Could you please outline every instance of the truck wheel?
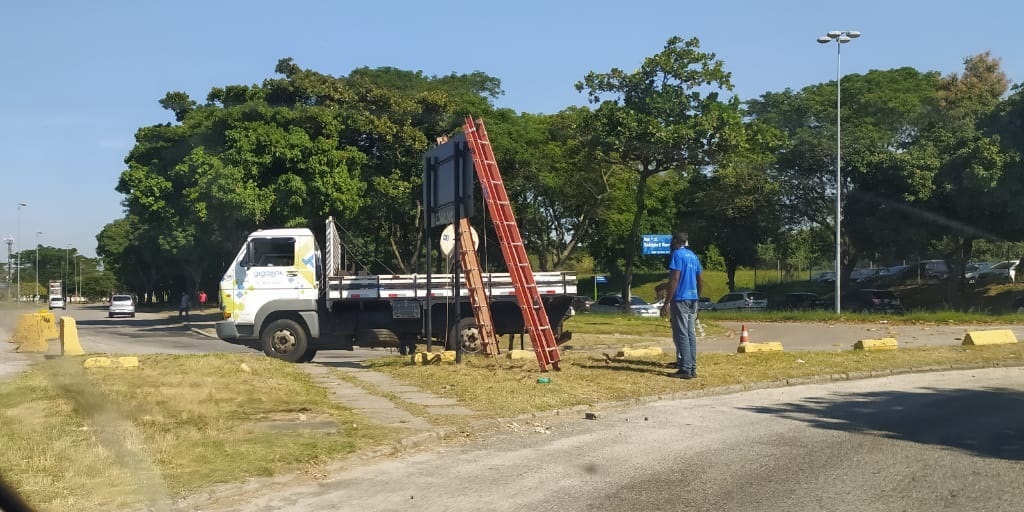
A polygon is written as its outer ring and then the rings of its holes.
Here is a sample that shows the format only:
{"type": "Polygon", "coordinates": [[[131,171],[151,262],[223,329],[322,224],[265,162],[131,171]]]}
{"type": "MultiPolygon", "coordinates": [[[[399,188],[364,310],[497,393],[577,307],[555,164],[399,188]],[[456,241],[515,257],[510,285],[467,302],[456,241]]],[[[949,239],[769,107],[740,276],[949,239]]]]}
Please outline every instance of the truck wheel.
{"type": "Polygon", "coordinates": [[[308,348],[303,354],[301,358],[295,362],[302,363],[307,363],[312,361],[315,357],[317,353],[317,349],[313,348],[308,348]]]}
{"type": "Polygon", "coordinates": [[[355,337],[357,345],[368,347],[400,347],[399,337],[393,331],[386,329],[361,329],[356,332],[355,337]]]}
{"type": "Polygon", "coordinates": [[[446,344],[447,350],[457,350],[457,345],[461,344],[464,352],[477,352],[481,350],[482,346],[482,338],[474,318],[469,317],[461,319],[451,330],[446,344]]]}
{"type": "Polygon", "coordinates": [[[290,362],[300,362],[309,349],[305,330],[296,322],[289,319],[280,319],[272,322],[264,330],[261,337],[263,351],[267,356],[290,362]]]}

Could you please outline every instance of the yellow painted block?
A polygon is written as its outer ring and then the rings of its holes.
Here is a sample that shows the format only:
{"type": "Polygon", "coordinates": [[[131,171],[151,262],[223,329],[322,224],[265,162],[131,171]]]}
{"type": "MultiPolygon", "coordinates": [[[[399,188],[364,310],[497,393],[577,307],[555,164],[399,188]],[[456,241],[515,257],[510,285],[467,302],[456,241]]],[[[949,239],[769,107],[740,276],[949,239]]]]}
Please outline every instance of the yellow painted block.
{"type": "Polygon", "coordinates": [[[515,349],[507,352],[507,357],[510,359],[532,359],[536,358],[534,351],[530,350],[523,350],[515,349]]]}
{"type": "Polygon", "coordinates": [[[118,357],[115,361],[116,362],[115,366],[124,367],[139,367],[139,361],[137,357],[133,356],[126,356],[122,357],[118,357]]]}
{"type": "Polygon", "coordinates": [[[749,342],[740,344],[737,350],[738,353],[772,352],[775,351],[783,351],[783,346],[781,342],[763,342],[755,343],[749,342]]]}
{"type": "Polygon", "coordinates": [[[456,355],[457,355],[456,351],[446,350],[440,353],[440,362],[456,362],[456,355]]]}
{"type": "Polygon", "coordinates": [[[616,357],[621,358],[640,359],[657,357],[663,354],[663,351],[661,347],[649,347],[645,348],[624,348],[617,353],[616,357]]]}
{"type": "Polygon", "coordinates": [[[59,334],[55,315],[49,311],[40,311],[35,314],[40,318],[44,339],[53,339],[58,338],[59,334]]]}
{"type": "Polygon", "coordinates": [[[897,339],[889,337],[890,338],[870,339],[865,339],[857,341],[854,345],[854,350],[897,350],[898,346],[897,339]]]}
{"type": "Polygon", "coordinates": [[[1017,343],[1017,339],[1013,331],[1008,329],[1000,329],[998,330],[974,331],[969,331],[964,338],[962,345],[986,345],[1009,344],[1017,343]]]}
{"type": "Polygon", "coordinates": [[[113,361],[108,357],[92,357],[86,359],[83,364],[83,368],[108,368],[113,366],[113,361]]]}
{"type": "Polygon", "coordinates": [[[84,351],[80,344],[77,331],[76,321],[71,317],[65,316],[61,318],[60,334],[61,350],[61,355],[83,355],[84,351]]]}
{"type": "Polygon", "coordinates": [[[116,357],[115,358],[107,357],[95,357],[87,358],[83,364],[84,368],[117,368],[138,367],[139,363],[138,358],[134,356],[116,357]]]}
{"type": "Polygon", "coordinates": [[[44,340],[40,319],[36,314],[30,313],[19,315],[19,320],[14,332],[8,342],[19,344],[30,343],[37,343],[44,340]]]}

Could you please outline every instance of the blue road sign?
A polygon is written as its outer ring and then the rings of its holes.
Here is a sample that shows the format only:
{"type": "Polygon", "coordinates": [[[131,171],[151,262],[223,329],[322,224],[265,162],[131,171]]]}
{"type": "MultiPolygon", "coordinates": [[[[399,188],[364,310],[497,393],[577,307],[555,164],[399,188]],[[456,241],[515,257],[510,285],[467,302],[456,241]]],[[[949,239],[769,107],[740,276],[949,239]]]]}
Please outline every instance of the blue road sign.
{"type": "Polygon", "coordinates": [[[594,276],[595,284],[606,284],[607,280],[606,276],[594,276]]]}
{"type": "Polygon", "coordinates": [[[671,235],[655,234],[646,234],[642,236],[642,255],[648,255],[671,254],[671,235]]]}

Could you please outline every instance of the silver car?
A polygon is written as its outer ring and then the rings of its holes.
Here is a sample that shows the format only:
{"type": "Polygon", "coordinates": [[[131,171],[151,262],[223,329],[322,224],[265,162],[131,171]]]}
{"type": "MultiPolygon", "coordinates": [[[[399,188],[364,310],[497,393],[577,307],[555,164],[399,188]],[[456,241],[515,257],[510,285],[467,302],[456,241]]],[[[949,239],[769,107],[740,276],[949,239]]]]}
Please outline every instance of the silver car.
{"type": "Polygon", "coordinates": [[[709,309],[713,311],[738,310],[764,311],[768,306],[768,301],[765,293],[754,291],[745,291],[743,292],[735,292],[726,294],[717,302],[710,305],[709,309]]]}
{"type": "Polygon", "coordinates": [[[112,318],[120,315],[135,318],[135,304],[133,298],[129,295],[113,295],[110,300],[108,311],[108,317],[112,318]]]}
{"type": "MultiPolygon", "coordinates": [[[[621,295],[611,295],[600,298],[596,303],[591,305],[590,311],[596,313],[623,313],[623,303],[621,295]]],[[[630,310],[631,314],[644,317],[655,318],[660,317],[660,307],[648,303],[641,298],[633,295],[630,302],[630,310]]]]}

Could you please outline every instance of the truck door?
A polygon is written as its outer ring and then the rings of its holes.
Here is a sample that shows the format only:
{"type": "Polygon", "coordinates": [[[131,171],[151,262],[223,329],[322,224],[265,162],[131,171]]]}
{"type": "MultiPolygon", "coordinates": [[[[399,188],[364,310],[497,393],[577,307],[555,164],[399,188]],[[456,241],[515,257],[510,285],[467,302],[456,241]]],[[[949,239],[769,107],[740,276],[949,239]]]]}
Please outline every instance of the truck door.
{"type": "Polygon", "coordinates": [[[316,299],[317,295],[314,272],[312,237],[277,236],[255,237],[250,238],[243,253],[236,261],[234,272],[233,295],[234,311],[239,322],[252,322],[262,307],[272,301],[300,299],[316,299]]]}

